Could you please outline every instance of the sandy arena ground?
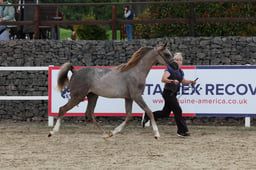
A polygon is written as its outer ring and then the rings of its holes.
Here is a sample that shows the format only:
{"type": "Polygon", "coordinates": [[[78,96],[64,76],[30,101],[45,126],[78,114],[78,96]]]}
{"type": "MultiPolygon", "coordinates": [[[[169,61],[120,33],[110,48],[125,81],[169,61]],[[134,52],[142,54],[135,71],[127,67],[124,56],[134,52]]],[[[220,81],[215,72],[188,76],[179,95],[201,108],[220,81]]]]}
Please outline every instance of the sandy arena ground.
{"type": "MultiPolygon", "coordinates": [[[[116,169],[128,169],[132,170],[137,169],[155,169],[185,169],[189,170],[194,169],[244,169],[255,169],[256,165],[256,127],[246,128],[242,127],[204,126],[189,126],[191,136],[187,138],[181,138],[176,136],[176,127],[168,125],[159,125],[161,137],[160,141],[155,140],[151,128],[142,129],[139,124],[129,124],[123,132],[111,138],[107,141],[103,140],[102,136],[92,124],[85,123],[76,125],[63,123],[60,132],[50,138],[47,137],[48,132],[51,128],[45,123],[4,123],[0,122],[0,169],[84,169],[107,169],[111,170],[116,169]]],[[[113,129],[114,125],[102,125],[108,131],[113,129]]]]}

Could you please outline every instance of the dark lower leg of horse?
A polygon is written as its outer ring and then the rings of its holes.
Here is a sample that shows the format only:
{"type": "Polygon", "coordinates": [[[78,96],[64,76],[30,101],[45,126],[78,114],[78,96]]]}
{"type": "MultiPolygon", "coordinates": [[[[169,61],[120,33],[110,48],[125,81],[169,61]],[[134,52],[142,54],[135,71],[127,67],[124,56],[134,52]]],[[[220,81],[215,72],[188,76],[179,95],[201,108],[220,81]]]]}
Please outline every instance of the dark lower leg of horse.
{"type": "Polygon", "coordinates": [[[61,107],[60,106],[58,117],[55,125],[52,131],[49,132],[48,137],[50,137],[54,134],[59,131],[61,123],[61,121],[65,113],[71,109],[82,101],[81,99],[77,100],[79,99],[72,100],[72,98],[68,103],[61,107]]]}
{"type": "Polygon", "coordinates": [[[92,122],[100,131],[102,133],[104,138],[108,136],[106,135],[105,131],[102,128],[97,122],[94,115],[94,111],[98,97],[98,96],[93,93],[89,93],[87,96],[88,100],[88,106],[87,104],[86,114],[89,120],[92,121],[92,122]]]}
{"type": "Polygon", "coordinates": [[[94,114],[93,116],[93,112],[88,112],[87,110],[86,114],[89,116],[87,116],[90,121],[92,121],[92,122],[99,130],[102,134],[104,138],[109,136],[105,133],[105,132],[103,128],[100,126],[96,120],[94,114]]]}

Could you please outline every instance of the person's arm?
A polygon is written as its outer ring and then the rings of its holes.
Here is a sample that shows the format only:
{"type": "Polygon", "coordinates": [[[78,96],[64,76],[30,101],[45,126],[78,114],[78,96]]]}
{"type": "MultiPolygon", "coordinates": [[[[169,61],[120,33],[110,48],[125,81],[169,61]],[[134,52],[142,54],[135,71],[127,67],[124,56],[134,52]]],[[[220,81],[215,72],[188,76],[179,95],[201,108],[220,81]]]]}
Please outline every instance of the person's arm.
{"type": "MultiPolygon", "coordinates": [[[[21,6],[18,6],[17,10],[15,11],[19,14],[20,14],[21,8],[21,6]]],[[[18,4],[21,5],[21,1],[22,0],[18,0],[18,4]]]]}
{"type": "Polygon", "coordinates": [[[131,13],[131,11],[129,9],[125,14],[124,12],[124,17],[127,18],[128,18],[131,13]]]}
{"type": "Polygon", "coordinates": [[[167,78],[170,76],[170,73],[166,70],[163,75],[162,78],[161,82],[162,81],[164,83],[172,83],[177,84],[180,82],[177,80],[171,80],[167,78]]]}
{"type": "Polygon", "coordinates": [[[3,18],[3,21],[11,21],[15,20],[15,10],[13,6],[9,6],[8,9],[8,15],[4,16],[3,16],[2,20],[3,18]]]}
{"type": "MultiPolygon", "coordinates": [[[[0,18],[2,18],[3,8],[5,6],[0,6],[0,18]]],[[[1,20],[0,19],[0,21],[1,21],[1,20]]]]}
{"type": "Polygon", "coordinates": [[[186,84],[192,84],[192,85],[196,84],[196,81],[192,80],[188,80],[184,78],[183,77],[182,84],[188,85],[186,84]]]}

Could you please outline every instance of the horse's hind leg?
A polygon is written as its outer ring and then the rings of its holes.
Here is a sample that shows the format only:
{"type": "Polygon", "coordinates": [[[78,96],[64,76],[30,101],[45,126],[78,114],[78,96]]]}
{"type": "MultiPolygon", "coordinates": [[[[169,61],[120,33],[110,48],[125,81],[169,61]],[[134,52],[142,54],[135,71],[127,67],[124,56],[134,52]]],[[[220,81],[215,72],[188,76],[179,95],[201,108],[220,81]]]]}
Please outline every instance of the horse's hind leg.
{"type": "Polygon", "coordinates": [[[61,124],[61,120],[66,112],[71,109],[82,101],[85,98],[71,98],[69,102],[63,106],[61,108],[60,106],[58,117],[55,125],[52,131],[49,132],[48,137],[50,137],[57,132],[58,132],[61,124]]]}
{"type": "Polygon", "coordinates": [[[117,127],[112,131],[110,133],[110,137],[122,131],[130,119],[131,119],[132,105],[133,100],[129,99],[125,99],[125,105],[126,113],[126,117],[124,121],[117,127]]]}
{"type": "Polygon", "coordinates": [[[87,116],[89,120],[91,120],[96,127],[102,132],[104,138],[105,137],[106,137],[105,131],[102,128],[97,122],[94,115],[94,111],[98,97],[97,95],[93,93],[89,93],[87,96],[88,99],[88,103],[86,111],[86,116],[87,116]]]}

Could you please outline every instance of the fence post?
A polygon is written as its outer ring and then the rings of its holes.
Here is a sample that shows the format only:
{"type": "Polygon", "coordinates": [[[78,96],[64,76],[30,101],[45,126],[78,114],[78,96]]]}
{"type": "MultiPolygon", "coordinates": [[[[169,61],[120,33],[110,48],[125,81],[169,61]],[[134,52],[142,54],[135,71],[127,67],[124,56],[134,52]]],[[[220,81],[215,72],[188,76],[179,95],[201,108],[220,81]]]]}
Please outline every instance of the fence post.
{"type": "Polygon", "coordinates": [[[250,127],[250,117],[245,117],[245,127],[250,127]]]}
{"type": "Polygon", "coordinates": [[[112,5],[112,40],[116,40],[117,39],[116,36],[117,38],[116,33],[117,30],[116,25],[117,21],[116,16],[116,5],[112,5]]]}
{"type": "MultiPolygon", "coordinates": [[[[49,99],[49,94],[48,97],[48,125],[49,127],[53,127],[54,125],[54,116],[49,116],[49,111],[50,113],[49,106],[49,101],[52,101],[50,100],[49,99]]],[[[49,75],[49,73],[50,72],[49,69],[50,67],[54,67],[54,65],[49,65],[48,67],[48,75],[49,75]]],[[[50,93],[50,87],[48,83],[48,88],[49,92],[47,93],[50,93]]],[[[48,77],[48,82],[52,82],[50,80],[50,76],[49,76],[48,77]]]]}
{"type": "Polygon", "coordinates": [[[34,39],[38,39],[39,37],[39,6],[38,3],[35,7],[35,13],[34,18],[35,22],[34,39]]]}
{"type": "Polygon", "coordinates": [[[189,3],[189,7],[190,11],[189,16],[190,14],[189,19],[189,32],[190,36],[193,36],[194,38],[195,34],[195,17],[194,4],[193,3],[189,3]]]}
{"type": "Polygon", "coordinates": [[[53,127],[54,125],[54,116],[48,116],[48,125],[49,127],[53,127]]]}

